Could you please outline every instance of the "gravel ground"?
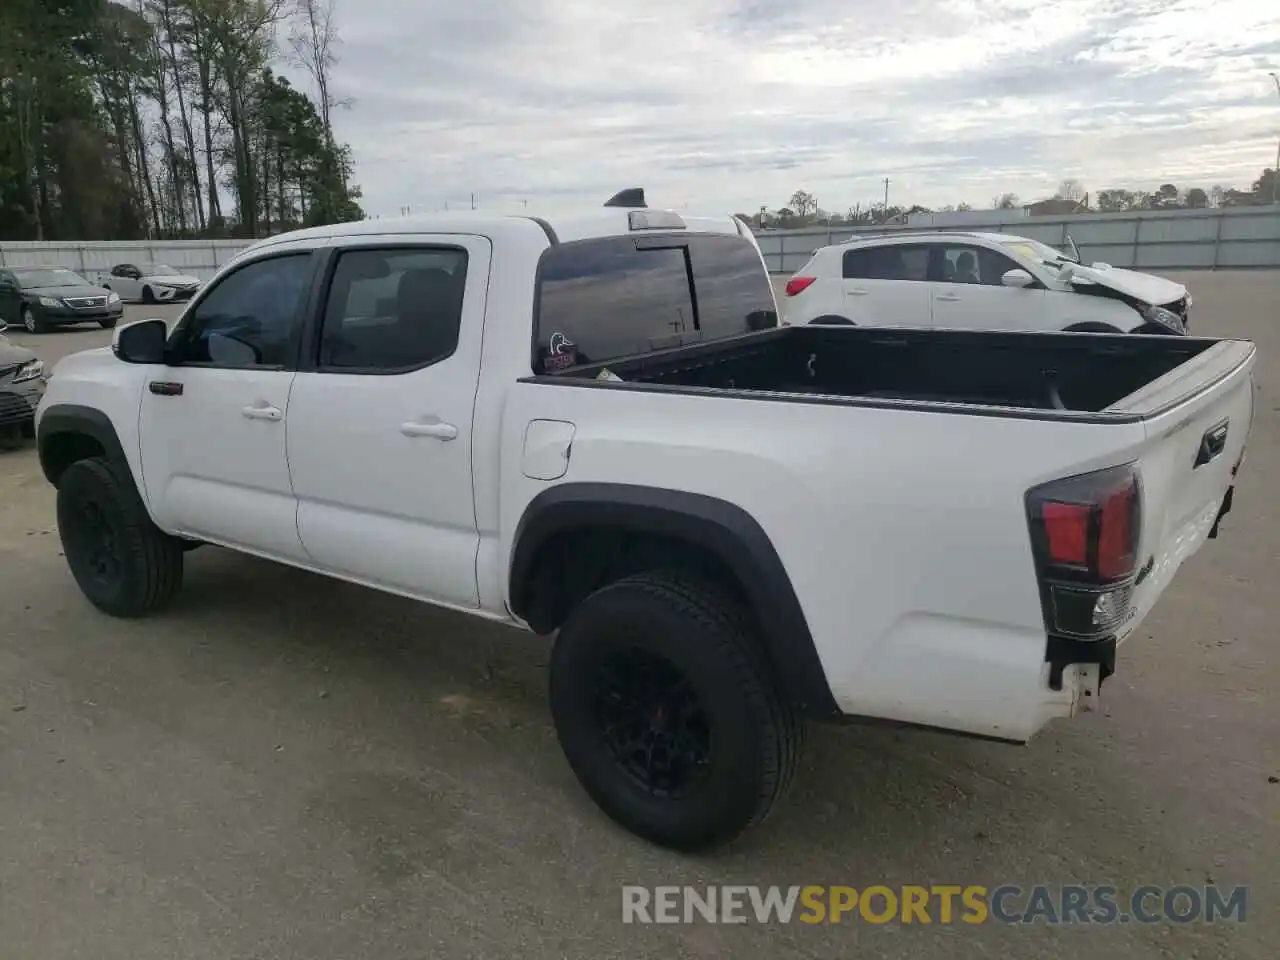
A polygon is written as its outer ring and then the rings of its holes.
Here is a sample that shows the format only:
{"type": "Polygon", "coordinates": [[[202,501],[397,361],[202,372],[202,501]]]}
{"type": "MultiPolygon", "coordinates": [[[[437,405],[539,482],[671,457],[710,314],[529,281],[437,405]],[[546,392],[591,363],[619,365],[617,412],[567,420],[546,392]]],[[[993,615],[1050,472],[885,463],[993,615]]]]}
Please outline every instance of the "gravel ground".
{"type": "MultiPolygon", "coordinates": [[[[793,795],[775,818],[724,853],[691,859],[652,848],[613,827],[583,795],[557,749],[544,696],[547,642],[426,607],[211,548],[190,554],[186,592],[168,613],[143,622],[119,622],[95,613],[74,586],[59,553],[52,498],[31,448],[0,455],[0,948],[4,960],[236,958],[604,957],[805,957],[968,958],[1275,957],[1280,889],[1280,658],[1276,657],[1280,528],[1274,480],[1280,469],[1280,272],[1190,275],[1198,333],[1249,337],[1259,342],[1258,405],[1248,460],[1223,534],[1191,560],[1122,657],[1103,694],[1104,712],[1053,726],[1027,748],[872,728],[816,728],[793,795]],[[1103,884],[1127,890],[1141,884],[1249,885],[1247,922],[1057,927],[874,925],[623,925],[620,884],[1103,884]]],[[[100,330],[13,337],[49,359],[107,340],[100,330]]]]}

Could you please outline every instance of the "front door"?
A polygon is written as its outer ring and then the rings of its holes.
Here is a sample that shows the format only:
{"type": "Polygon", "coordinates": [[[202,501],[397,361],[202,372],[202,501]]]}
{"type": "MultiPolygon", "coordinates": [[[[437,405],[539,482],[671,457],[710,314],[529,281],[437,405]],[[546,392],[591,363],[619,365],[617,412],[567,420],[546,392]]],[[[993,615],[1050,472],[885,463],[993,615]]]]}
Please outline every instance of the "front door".
{"type": "Polygon", "coordinates": [[[0,326],[7,324],[16,324],[19,320],[19,310],[20,296],[16,278],[7,272],[0,269],[0,326]]]}
{"type": "Polygon", "coordinates": [[[929,247],[923,244],[898,244],[894,243],[854,247],[845,251],[842,264],[845,315],[857,325],[885,326],[928,327],[931,322],[928,276],[929,247]]]}
{"type": "Polygon", "coordinates": [[[370,237],[345,241],[327,255],[334,260],[319,330],[311,337],[293,386],[289,412],[288,452],[302,541],[314,562],[328,571],[425,599],[466,608],[477,608],[476,555],[479,546],[472,477],[472,422],[480,358],[491,248],[486,238],[453,236],[370,237]]]}
{"type": "Polygon", "coordinates": [[[1010,270],[1025,269],[1005,255],[985,247],[962,244],[939,244],[934,247],[932,295],[932,313],[934,325],[940,328],[1003,330],[1037,330],[1050,328],[1044,308],[1045,290],[1041,284],[1023,288],[1003,286],[1003,275],[1010,270]]]}
{"type": "Polygon", "coordinates": [[[183,318],[171,337],[172,365],[155,366],[142,398],[141,423],[143,478],[154,518],[167,530],[281,559],[306,560],[296,527],[296,505],[290,481],[285,444],[290,387],[295,376],[297,347],[313,263],[310,251],[296,251],[253,260],[219,279],[183,318]]]}

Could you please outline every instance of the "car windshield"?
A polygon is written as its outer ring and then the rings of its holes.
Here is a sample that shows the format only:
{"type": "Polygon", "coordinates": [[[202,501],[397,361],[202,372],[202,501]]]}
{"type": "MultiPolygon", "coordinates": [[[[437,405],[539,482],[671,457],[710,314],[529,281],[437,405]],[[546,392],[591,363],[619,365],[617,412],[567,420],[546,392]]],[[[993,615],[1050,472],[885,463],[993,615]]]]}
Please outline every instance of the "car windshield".
{"type": "Polygon", "coordinates": [[[153,276],[177,276],[181,273],[167,264],[152,264],[148,265],[144,265],[141,271],[144,275],[153,276]]]}
{"type": "Polygon", "coordinates": [[[1019,237],[1010,237],[1000,241],[1003,245],[1034,261],[1053,267],[1059,267],[1069,259],[1063,252],[1036,240],[1019,237]]]}
{"type": "Polygon", "coordinates": [[[20,286],[24,288],[81,286],[89,285],[82,277],[68,269],[56,268],[49,269],[14,269],[13,272],[20,286]]]}

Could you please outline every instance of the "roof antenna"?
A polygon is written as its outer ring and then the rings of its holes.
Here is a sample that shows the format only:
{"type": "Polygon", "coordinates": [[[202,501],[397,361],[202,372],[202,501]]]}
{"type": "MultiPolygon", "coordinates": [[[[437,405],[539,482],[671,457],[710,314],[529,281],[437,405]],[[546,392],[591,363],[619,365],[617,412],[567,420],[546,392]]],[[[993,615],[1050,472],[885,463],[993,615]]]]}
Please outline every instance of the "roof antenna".
{"type": "Polygon", "coordinates": [[[603,206],[607,207],[634,208],[646,208],[644,189],[640,186],[621,190],[608,200],[603,206]]]}

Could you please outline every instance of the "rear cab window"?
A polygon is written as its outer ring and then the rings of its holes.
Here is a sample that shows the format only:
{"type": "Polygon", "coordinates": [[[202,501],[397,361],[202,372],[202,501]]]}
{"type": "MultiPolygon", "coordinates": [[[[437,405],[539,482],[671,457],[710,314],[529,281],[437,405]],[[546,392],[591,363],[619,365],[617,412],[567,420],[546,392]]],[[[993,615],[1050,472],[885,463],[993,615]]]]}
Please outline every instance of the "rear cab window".
{"type": "Polygon", "coordinates": [[[739,236],[683,233],[605,238],[572,242],[548,248],[540,262],[535,311],[534,373],[553,373],[583,364],[604,362],[684,345],[725,338],[778,325],[771,281],[753,244],[739,236]]]}

